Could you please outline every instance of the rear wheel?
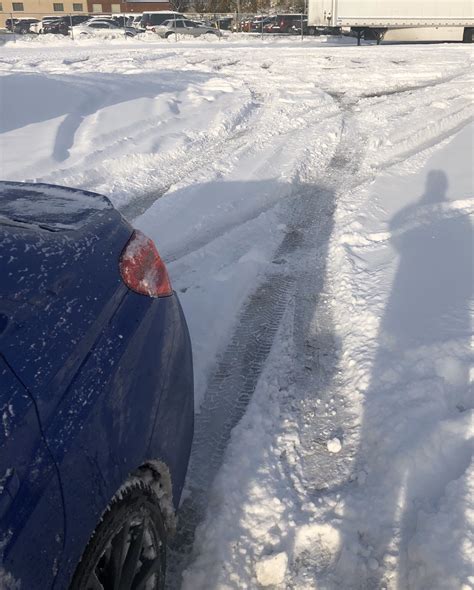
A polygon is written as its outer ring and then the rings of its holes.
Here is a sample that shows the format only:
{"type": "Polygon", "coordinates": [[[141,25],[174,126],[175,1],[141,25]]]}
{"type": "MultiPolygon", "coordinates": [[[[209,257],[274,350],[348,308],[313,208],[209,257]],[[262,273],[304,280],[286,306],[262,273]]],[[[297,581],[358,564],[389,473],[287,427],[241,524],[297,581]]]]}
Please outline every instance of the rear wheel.
{"type": "Polygon", "coordinates": [[[148,485],[139,482],[132,485],[112,501],[91,539],[77,568],[71,585],[70,590],[113,590],[117,588],[128,590],[160,590],[164,588],[166,562],[166,534],[161,513],[156,495],[148,485]]]}

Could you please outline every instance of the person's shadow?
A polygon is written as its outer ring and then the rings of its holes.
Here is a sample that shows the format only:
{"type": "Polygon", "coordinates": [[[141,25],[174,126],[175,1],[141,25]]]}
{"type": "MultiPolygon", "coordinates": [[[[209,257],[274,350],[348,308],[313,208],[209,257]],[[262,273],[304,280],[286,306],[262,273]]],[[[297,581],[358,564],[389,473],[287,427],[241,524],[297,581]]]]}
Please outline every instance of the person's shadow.
{"type": "Polygon", "coordinates": [[[399,263],[379,331],[378,345],[369,386],[365,394],[357,471],[364,478],[346,504],[344,549],[346,562],[355,545],[364,547],[362,555],[370,555],[363,584],[355,583],[354,588],[417,588],[417,568],[424,567],[417,562],[416,551],[407,552],[414,537],[420,511],[429,512],[436,510],[449,482],[460,477],[469,465],[470,445],[463,435],[448,425],[468,416],[462,415],[472,402],[469,391],[469,368],[471,325],[469,308],[473,286],[473,256],[472,229],[468,217],[447,198],[448,180],[443,171],[432,171],[428,174],[425,192],[417,204],[406,207],[393,217],[390,224],[391,241],[399,255],[399,263]]]}

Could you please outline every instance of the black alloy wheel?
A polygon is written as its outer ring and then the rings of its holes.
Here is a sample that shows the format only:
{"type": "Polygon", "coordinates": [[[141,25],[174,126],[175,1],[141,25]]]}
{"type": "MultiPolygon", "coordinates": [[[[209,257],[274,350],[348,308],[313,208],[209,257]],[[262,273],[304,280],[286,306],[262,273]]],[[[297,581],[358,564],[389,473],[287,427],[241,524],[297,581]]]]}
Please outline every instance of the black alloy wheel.
{"type": "Polygon", "coordinates": [[[125,490],[118,499],[113,501],[96,530],[88,545],[74,576],[70,590],[160,590],[164,588],[166,562],[166,534],[157,498],[149,486],[139,483],[125,490]]]}

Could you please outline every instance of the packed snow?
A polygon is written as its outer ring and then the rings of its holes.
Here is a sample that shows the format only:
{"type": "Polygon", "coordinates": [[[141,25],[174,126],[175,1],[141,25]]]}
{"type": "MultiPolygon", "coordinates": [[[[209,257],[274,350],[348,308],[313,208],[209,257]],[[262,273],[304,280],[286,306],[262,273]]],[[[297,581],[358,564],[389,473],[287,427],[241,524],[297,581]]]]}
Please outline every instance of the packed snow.
{"type": "Polygon", "coordinates": [[[472,452],[473,172],[473,51],[468,45],[356,46],[352,39],[264,39],[234,35],[220,41],[97,40],[41,38],[5,44],[1,58],[1,176],[8,180],[34,180],[102,192],[158,246],[185,310],[193,342],[196,388],[196,434],[176,538],[171,549],[168,585],[172,590],[216,590],[272,588],[299,590],[474,590],[474,524],[472,452]]]}

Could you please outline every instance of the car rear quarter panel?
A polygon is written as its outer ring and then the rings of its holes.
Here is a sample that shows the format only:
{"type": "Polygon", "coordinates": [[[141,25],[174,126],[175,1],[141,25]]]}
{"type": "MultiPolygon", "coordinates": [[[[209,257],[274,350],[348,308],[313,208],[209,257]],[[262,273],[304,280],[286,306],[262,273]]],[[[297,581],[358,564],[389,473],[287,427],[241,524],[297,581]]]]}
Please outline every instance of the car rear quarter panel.
{"type": "MultiPolygon", "coordinates": [[[[7,305],[10,321],[3,335],[2,353],[34,400],[50,459],[47,475],[55,489],[38,504],[39,510],[25,528],[24,538],[35,539],[26,546],[28,559],[41,558],[40,539],[56,532],[63,552],[60,561],[56,543],[48,542],[43,548],[51,551],[42,570],[37,562],[30,569],[45,589],[41,575],[56,576],[54,588],[66,588],[84,549],[110,500],[131,472],[148,460],[162,460],[170,470],[174,503],[178,504],[186,471],[193,431],[193,384],[191,351],[187,329],[177,296],[155,299],[134,293],[124,285],[119,272],[119,256],[133,230],[114,209],[99,214],[97,225],[62,234],[19,228],[10,229],[0,239],[0,270],[9,280],[0,284],[0,301],[7,305]]],[[[37,588],[30,577],[24,587],[37,588]]]]}
{"type": "Polygon", "coordinates": [[[60,470],[64,493],[67,531],[66,538],[65,560],[55,588],[67,587],[82,552],[111,499],[130,474],[148,460],[159,459],[170,468],[174,501],[178,503],[186,471],[193,431],[193,391],[192,364],[188,333],[177,296],[155,299],[128,292],[68,390],[47,429],[46,436],[60,470]]]}

